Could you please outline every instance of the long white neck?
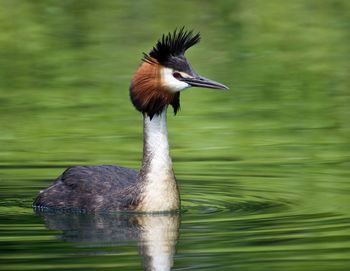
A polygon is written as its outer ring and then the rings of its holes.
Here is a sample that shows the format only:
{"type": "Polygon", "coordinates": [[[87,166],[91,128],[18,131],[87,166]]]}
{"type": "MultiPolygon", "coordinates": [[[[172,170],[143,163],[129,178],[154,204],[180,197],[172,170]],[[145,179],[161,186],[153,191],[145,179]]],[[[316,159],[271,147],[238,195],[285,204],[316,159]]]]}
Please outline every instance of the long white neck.
{"type": "Polygon", "coordinates": [[[141,200],[137,210],[147,212],[157,212],[175,210],[179,208],[180,200],[175,178],[172,167],[172,162],[169,151],[168,135],[167,131],[166,116],[167,107],[158,115],[154,115],[152,119],[146,114],[144,114],[144,146],[143,163],[139,175],[139,179],[141,183],[141,200]]]}

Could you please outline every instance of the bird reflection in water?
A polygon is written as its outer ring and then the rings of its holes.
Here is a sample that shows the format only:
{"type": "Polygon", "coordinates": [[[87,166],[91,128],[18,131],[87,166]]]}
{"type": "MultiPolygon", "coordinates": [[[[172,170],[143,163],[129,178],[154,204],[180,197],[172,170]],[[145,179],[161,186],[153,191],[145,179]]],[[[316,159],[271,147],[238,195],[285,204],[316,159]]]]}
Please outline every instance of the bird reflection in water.
{"type": "Polygon", "coordinates": [[[140,255],[142,256],[144,270],[170,270],[173,265],[173,258],[175,251],[175,247],[178,239],[179,231],[180,217],[178,213],[164,214],[132,214],[128,213],[110,214],[85,214],[47,211],[37,213],[44,219],[47,228],[53,230],[59,230],[63,231],[61,237],[64,241],[73,242],[89,243],[89,248],[91,248],[91,243],[95,243],[99,248],[101,244],[110,243],[123,243],[133,241],[137,241],[140,255]]]}

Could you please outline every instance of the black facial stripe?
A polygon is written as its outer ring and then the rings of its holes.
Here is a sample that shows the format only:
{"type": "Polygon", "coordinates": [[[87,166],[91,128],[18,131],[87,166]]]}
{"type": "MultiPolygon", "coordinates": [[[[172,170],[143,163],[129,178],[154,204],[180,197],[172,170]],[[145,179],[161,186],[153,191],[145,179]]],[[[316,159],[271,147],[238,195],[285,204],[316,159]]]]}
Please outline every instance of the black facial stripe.
{"type": "Polygon", "coordinates": [[[170,58],[165,62],[161,64],[165,66],[166,67],[171,68],[175,71],[184,72],[190,75],[193,75],[194,73],[190,65],[185,58],[184,56],[180,57],[176,56],[178,57],[172,57],[170,58]]]}

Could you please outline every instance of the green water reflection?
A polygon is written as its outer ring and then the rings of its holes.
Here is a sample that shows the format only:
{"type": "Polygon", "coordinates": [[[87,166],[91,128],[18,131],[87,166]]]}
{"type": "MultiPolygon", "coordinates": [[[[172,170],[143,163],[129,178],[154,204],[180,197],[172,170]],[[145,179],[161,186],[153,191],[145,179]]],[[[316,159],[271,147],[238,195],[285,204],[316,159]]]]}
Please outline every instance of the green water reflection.
{"type": "Polygon", "coordinates": [[[181,216],[176,252],[173,256],[173,269],[212,270],[347,270],[350,265],[350,109],[350,1],[333,0],[257,1],[250,0],[232,1],[30,1],[2,0],[0,4],[0,259],[3,270],[139,270],[146,259],[139,249],[141,239],[132,237],[105,242],[104,238],[82,241],[78,238],[84,231],[75,224],[66,231],[59,227],[48,229],[43,218],[32,213],[31,203],[38,191],[46,186],[68,166],[88,164],[117,164],[134,168],[139,168],[142,152],[142,119],[129,102],[128,89],[131,76],[140,62],[143,51],[149,51],[161,34],[183,25],[201,32],[203,41],[186,55],[198,73],[230,86],[230,92],[191,89],[181,94],[181,112],[175,117],[169,114],[168,121],[174,168],[179,184],[184,212],[181,216]]]}

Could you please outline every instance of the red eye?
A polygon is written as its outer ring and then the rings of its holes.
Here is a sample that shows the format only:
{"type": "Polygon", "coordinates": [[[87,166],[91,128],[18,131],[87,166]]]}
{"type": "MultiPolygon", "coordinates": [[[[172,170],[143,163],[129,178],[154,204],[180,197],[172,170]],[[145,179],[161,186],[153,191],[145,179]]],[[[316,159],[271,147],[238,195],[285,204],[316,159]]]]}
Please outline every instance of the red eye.
{"type": "Polygon", "coordinates": [[[182,78],[181,74],[178,72],[173,72],[173,77],[177,79],[182,78]]]}

